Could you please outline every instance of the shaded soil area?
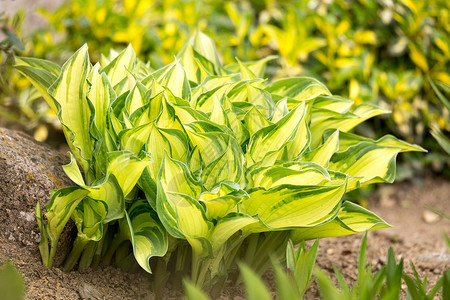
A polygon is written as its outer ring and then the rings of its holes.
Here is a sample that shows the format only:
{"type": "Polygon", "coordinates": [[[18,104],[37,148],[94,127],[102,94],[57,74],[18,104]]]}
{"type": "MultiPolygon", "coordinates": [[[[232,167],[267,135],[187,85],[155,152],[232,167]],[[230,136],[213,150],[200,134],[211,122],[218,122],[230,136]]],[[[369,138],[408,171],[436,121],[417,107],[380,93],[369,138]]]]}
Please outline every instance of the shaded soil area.
{"type": "MultiPolygon", "coordinates": [[[[393,247],[398,258],[403,257],[405,261],[405,270],[412,273],[409,261],[413,262],[422,277],[427,276],[431,287],[441,277],[444,271],[450,269],[450,252],[446,245],[442,232],[450,233],[450,220],[431,213],[429,206],[446,213],[450,212],[450,182],[444,179],[427,178],[423,181],[398,183],[390,186],[381,186],[372,196],[369,202],[370,208],[395,227],[368,233],[368,241],[367,260],[377,269],[386,263],[386,257],[389,246],[393,247]]],[[[26,279],[27,299],[154,299],[151,276],[144,272],[129,274],[110,266],[102,266],[95,270],[75,271],[66,274],[59,268],[47,269],[42,266],[36,244],[30,245],[24,244],[20,245],[4,236],[0,237],[0,261],[11,260],[26,279]]],[[[362,234],[345,237],[324,239],[320,241],[317,265],[332,274],[332,266],[335,265],[341,270],[348,282],[357,280],[357,261],[362,234]]],[[[222,294],[221,299],[245,299],[245,290],[241,287],[229,287],[222,294]]],[[[318,293],[314,283],[307,293],[307,299],[317,299],[318,293]]],[[[168,289],[165,294],[167,299],[176,299],[181,297],[181,293],[168,289]]],[[[274,283],[270,271],[264,277],[273,289],[274,283]]]]}

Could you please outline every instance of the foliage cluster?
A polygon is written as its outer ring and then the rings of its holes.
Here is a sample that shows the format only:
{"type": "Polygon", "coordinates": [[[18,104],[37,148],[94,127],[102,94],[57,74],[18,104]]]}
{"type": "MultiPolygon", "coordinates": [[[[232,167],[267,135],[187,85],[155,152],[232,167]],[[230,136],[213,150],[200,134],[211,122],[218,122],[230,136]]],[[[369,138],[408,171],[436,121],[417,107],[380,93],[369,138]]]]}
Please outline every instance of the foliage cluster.
{"type": "Polygon", "coordinates": [[[262,272],[270,264],[269,255],[276,255],[290,237],[294,243],[319,237],[338,236],[387,227],[386,223],[368,210],[342,199],[346,192],[378,182],[392,182],[395,177],[395,160],[399,152],[424,151],[418,146],[409,144],[389,135],[373,140],[348,132],[359,124],[386,111],[374,105],[365,103],[355,106],[353,101],[332,95],[322,83],[310,77],[291,77],[269,83],[262,79],[267,60],[229,65],[222,65],[213,40],[198,30],[189,40],[172,63],[154,71],[137,58],[131,46],[116,55],[101,58],[100,64],[91,65],[86,44],[81,48],[61,67],[49,61],[34,58],[16,57],[16,68],[30,80],[58,116],[71,151],[71,162],[63,168],[76,186],[53,191],[43,219],[39,202],[35,211],[42,237],[40,248],[44,264],[52,267],[59,236],[70,217],[75,223],[79,232],[64,267],[69,271],[78,263],[80,268],[86,268],[101,261],[129,268],[136,262],[162,282],[171,275],[190,273],[191,280],[198,286],[211,288],[224,283],[224,278],[236,268],[236,262],[243,259],[257,272],[262,272]]]}

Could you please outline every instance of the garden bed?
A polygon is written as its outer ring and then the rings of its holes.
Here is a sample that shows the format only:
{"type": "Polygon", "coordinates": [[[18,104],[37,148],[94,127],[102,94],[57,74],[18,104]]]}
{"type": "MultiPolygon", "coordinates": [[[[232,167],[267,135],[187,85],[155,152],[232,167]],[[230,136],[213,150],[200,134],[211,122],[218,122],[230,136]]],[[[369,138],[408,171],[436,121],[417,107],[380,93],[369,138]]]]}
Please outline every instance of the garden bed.
{"type": "MultiPolygon", "coordinates": [[[[428,276],[429,286],[433,286],[446,270],[450,268],[450,254],[442,234],[443,231],[450,233],[450,221],[444,218],[425,217],[428,206],[446,212],[450,211],[450,204],[448,200],[450,193],[450,182],[440,178],[427,178],[422,181],[398,183],[380,186],[370,199],[369,208],[395,227],[369,233],[367,259],[376,269],[386,262],[386,257],[389,246],[393,247],[397,256],[405,258],[405,271],[411,272],[409,261],[413,262],[422,277],[428,276]]],[[[95,270],[77,271],[66,273],[59,268],[47,269],[42,265],[36,244],[20,246],[4,237],[0,237],[0,261],[11,260],[25,278],[28,299],[71,299],[95,297],[102,299],[153,299],[151,276],[143,271],[133,274],[127,274],[111,266],[101,267],[95,270]]],[[[357,260],[362,234],[352,236],[324,239],[320,241],[317,262],[318,266],[327,271],[332,272],[332,265],[338,266],[349,283],[357,279],[357,260]]],[[[228,287],[222,294],[222,299],[240,299],[245,298],[244,288],[228,287]]],[[[167,300],[181,297],[181,293],[172,289],[166,291],[167,300]]],[[[317,290],[313,284],[307,293],[307,299],[317,298],[317,290]]],[[[268,282],[274,286],[269,272],[265,277],[268,282]]],[[[24,221],[18,218],[16,226],[20,227],[24,221]]]]}

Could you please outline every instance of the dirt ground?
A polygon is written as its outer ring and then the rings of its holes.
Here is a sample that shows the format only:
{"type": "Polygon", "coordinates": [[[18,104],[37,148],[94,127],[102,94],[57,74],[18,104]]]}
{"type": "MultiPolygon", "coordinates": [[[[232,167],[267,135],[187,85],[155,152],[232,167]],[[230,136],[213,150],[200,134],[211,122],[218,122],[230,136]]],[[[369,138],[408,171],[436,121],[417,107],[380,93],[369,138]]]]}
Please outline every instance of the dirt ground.
{"type": "MultiPolygon", "coordinates": [[[[368,236],[368,262],[371,262],[375,269],[386,263],[386,256],[389,246],[393,247],[398,258],[403,257],[405,261],[405,269],[410,272],[409,260],[413,262],[422,277],[427,276],[431,286],[441,277],[444,271],[450,269],[450,252],[446,245],[442,232],[450,233],[450,220],[431,213],[427,207],[432,207],[448,214],[450,210],[450,181],[440,178],[427,178],[413,183],[407,182],[381,186],[372,196],[369,202],[371,209],[395,227],[372,232],[368,236]]],[[[103,266],[95,270],[77,271],[66,273],[58,268],[48,269],[42,266],[36,245],[18,245],[3,237],[0,243],[0,261],[11,260],[23,275],[27,286],[27,299],[154,299],[151,276],[144,272],[128,274],[110,266],[103,266]]],[[[317,263],[321,268],[331,273],[333,265],[337,265],[349,283],[357,279],[357,260],[362,234],[352,236],[324,239],[320,241],[317,263]]],[[[245,298],[245,291],[240,287],[229,287],[223,292],[221,299],[241,300],[245,298]]],[[[314,283],[307,293],[307,299],[318,299],[317,287],[314,283]]],[[[178,291],[167,290],[165,299],[177,299],[182,296],[178,291]]],[[[265,275],[269,285],[274,286],[270,272],[265,275]]]]}

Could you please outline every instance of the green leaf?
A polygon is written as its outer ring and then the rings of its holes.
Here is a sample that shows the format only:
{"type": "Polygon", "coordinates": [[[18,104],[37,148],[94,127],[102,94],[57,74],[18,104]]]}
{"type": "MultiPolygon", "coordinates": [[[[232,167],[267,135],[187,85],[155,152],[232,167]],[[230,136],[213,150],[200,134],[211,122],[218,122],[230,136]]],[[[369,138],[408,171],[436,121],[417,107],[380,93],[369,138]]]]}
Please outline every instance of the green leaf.
{"type": "Polygon", "coordinates": [[[27,66],[36,68],[44,70],[54,76],[55,80],[58,77],[61,71],[61,67],[53,62],[42,59],[26,57],[21,57],[17,56],[16,55],[15,60],[17,66],[27,66]]]}
{"type": "Polygon", "coordinates": [[[183,280],[183,283],[185,291],[185,295],[186,295],[188,300],[209,300],[210,298],[199,288],[194,285],[188,281],[187,280],[183,280]]]}
{"type": "Polygon", "coordinates": [[[243,120],[245,123],[246,128],[250,136],[253,136],[256,132],[265,127],[269,126],[274,123],[268,121],[258,109],[254,106],[245,114],[243,120]]]}
{"type": "Polygon", "coordinates": [[[212,231],[210,232],[209,239],[211,241],[213,252],[216,254],[222,250],[224,245],[232,235],[246,227],[252,224],[256,224],[258,221],[257,219],[245,214],[232,212],[220,219],[217,223],[212,231]]]}
{"type": "Polygon", "coordinates": [[[213,104],[213,105],[209,119],[211,121],[218,124],[223,125],[230,127],[230,125],[227,114],[222,105],[218,97],[214,97],[213,104]]]}
{"type": "Polygon", "coordinates": [[[369,266],[366,271],[366,260],[367,240],[367,233],[366,231],[362,240],[359,252],[358,261],[358,290],[359,294],[362,298],[366,299],[370,296],[368,293],[367,286],[365,286],[365,285],[368,280],[369,282],[372,275],[371,272],[371,266],[369,266]]]}
{"type": "Polygon", "coordinates": [[[345,173],[352,177],[362,177],[360,181],[362,184],[366,184],[378,182],[387,182],[391,183],[394,181],[396,172],[395,161],[398,153],[402,150],[401,148],[386,146],[382,146],[369,142],[362,142],[352,146],[342,152],[338,152],[333,155],[330,160],[329,169],[345,173]]]}
{"type": "Polygon", "coordinates": [[[289,110],[287,104],[288,98],[286,97],[276,102],[276,105],[274,110],[274,114],[272,115],[271,122],[277,122],[281,119],[287,114],[289,113],[289,110]]]}
{"type": "Polygon", "coordinates": [[[52,192],[50,202],[46,206],[47,213],[45,215],[47,219],[47,223],[46,225],[48,236],[53,248],[53,246],[56,247],[60,235],[64,227],[77,206],[90,192],[80,187],[66,187],[52,192]]]}
{"type": "Polygon", "coordinates": [[[129,116],[131,116],[132,113],[143,106],[146,102],[146,95],[148,91],[148,90],[143,84],[138,81],[137,80],[134,86],[130,91],[125,101],[125,106],[129,116]]]}
{"type": "Polygon", "coordinates": [[[209,191],[205,191],[200,195],[199,200],[205,205],[206,211],[206,215],[209,220],[215,219],[223,217],[233,210],[236,206],[243,198],[248,197],[248,194],[243,190],[240,187],[237,183],[224,181],[217,185],[209,191]]]}
{"type": "Polygon", "coordinates": [[[324,109],[333,111],[339,113],[345,113],[349,111],[352,106],[354,102],[350,100],[337,96],[319,96],[314,100],[313,107],[316,109],[324,109]]]}
{"type": "Polygon", "coordinates": [[[134,256],[141,267],[148,272],[152,274],[148,260],[152,257],[157,256],[161,257],[165,255],[168,249],[168,238],[167,233],[160,221],[157,214],[151,208],[145,200],[135,200],[126,213],[126,218],[129,229],[130,236],[129,237],[132,243],[134,256]]]}
{"type": "Polygon", "coordinates": [[[198,183],[192,176],[186,165],[169,157],[166,153],[162,163],[161,169],[158,175],[157,184],[157,198],[156,200],[157,212],[162,222],[168,233],[177,238],[186,238],[191,245],[194,251],[199,254],[210,250],[205,248],[206,237],[208,237],[212,224],[206,217],[204,210],[200,203],[196,200],[201,192],[201,188],[198,183]]]}
{"type": "Polygon", "coordinates": [[[297,258],[294,248],[294,246],[291,239],[289,239],[287,244],[286,251],[286,267],[291,271],[289,272],[294,272],[296,265],[296,256],[297,258]]]}
{"type": "Polygon", "coordinates": [[[244,108],[247,107],[246,111],[247,111],[254,106],[261,112],[264,117],[268,119],[273,113],[275,107],[275,103],[272,99],[271,94],[264,90],[262,84],[261,80],[256,79],[254,80],[242,81],[238,83],[232,87],[230,87],[226,94],[228,98],[234,105],[238,105],[244,108]]]}
{"type": "Polygon", "coordinates": [[[62,167],[67,176],[76,184],[80,186],[85,186],[86,184],[83,176],[78,166],[77,162],[75,158],[71,152],[68,152],[70,159],[70,163],[66,165],[63,165],[62,167]]]}
{"type": "Polygon", "coordinates": [[[103,233],[103,223],[102,223],[105,218],[107,213],[107,209],[106,204],[102,201],[98,201],[86,196],[81,204],[75,210],[71,217],[75,223],[78,231],[77,236],[86,239],[95,241],[99,241],[102,237],[103,233]]]}
{"type": "Polygon", "coordinates": [[[12,263],[8,262],[4,262],[0,267],[0,291],[2,298],[7,299],[16,300],[25,299],[25,284],[24,280],[19,272],[12,263]]]}
{"type": "Polygon", "coordinates": [[[381,299],[394,299],[399,298],[401,288],[401,284],[403,269],[403,258],[401,259],[399,264],[397,265],[395,258],[395,254],[391,246],[388,251],[387,263],[386,268],[386,286],[385,290],[382,290],[382,295],[381,299]]]}
{"type": "Polygon", "coordinates": [[[257,79],[257,76],[244,64],[238,59],[236,58],[237,62],[238,61],[241,79],[242,80],[250,80],[257,79]]]}
{"type": "Polygon", "coordinates": [[[191,80],[195,82],[203,81],[197,75],[198,69],[202,67],[206,67],[214,73],[209,75],[218,75],[222,67],[219,58],[215,45],[212,39],[199,30],[197,30],[190,38],[189,40],[177,56],[181,59],[181,62],[186,69],[189,70],[188,76],[190,81],[191,80]],[[209,64],[209,63],[213,66],[212,70],[205,65],[209,64]],[[197,62],[201,62],[198,65],[197,62]]]}
{"type": "Polygon", "coordinates": [[[321,185],[331,183],[331,178],[327,171],[316,164],[310,163],[298,163],[294,164],[290,164],[285,166],[278,166],[258,168],[250,173],[249,183],[249,187],[263,187],[267,189],[281,185],[286,184],[307,186],[308,185],[321,185]]]}
{"type": "MultiPolygon", "coordinates": [[[[305,104],[300,104],[284,117],[276,123],[263,128],[251,136],[247,151],[247,165],[249,166],[263,159],[265,155],[281,150],[289,142],[294,140],[305,115],[305,104]]],[[[295,144],[296,149],[298,152],[298,144],[295,144]]]]}
{"type": "Polygon", "coordinates": [[[346,132],[352,129],[359,124],[372,117],[390,112],[371,104],[361,104],[350,112],[342,113],[333,111],[328,109],[316,109],[313,107],[311,118],[311,124],[310,128],[312,136],[311,145],[313,148],[318,146],[323,133],[327,129],[338,129],[342,132],[346,132]]]}
{"type": "Polygon", "coordinates": [[[125,49],[107,65],[101,69],[100,73],[105,72],[111,83],[113,87],[114,87],[127,77],[128,71],[132,71],[135,65],[136,55],[130,43],[126,49],[125,49]]]}
{"type": "Polygon", "coordinates": [[[87,80],[91,67],[89,59],[87,46],[84,45],[63,65],[61,73],[57,80],[49,87],[48,92],[56,101],[59,109],[58,116],[62,124],[66,138],[72,151],[85,173],[88,172],[90,162],[92,159],[94,147],[94,142],[90,133],[92,112],[89,101],[87,98],[87,93],[89,89],[89,85],[87,80]]]}
{"type": "Polygon", "coordinates": [[[446,137],[442,131],[436,126],[433,126],[432,124],[430,132],[435,139],[445,152],[449,155],[450,155],[450,139],[446,137]]]}
{"type": "Polygon", "coordinates": [[[49,61],[34,58],[16,57],[15,60],[16,63],[15,68],[23,75],[30,80],[30,81],[36,88],[54,112],[57,113],[58,109],[52,96],[49,94],[48,89],[58,77],[60,75],[61,69],[59,66],[49,61]]]}
{"type": "MultiPolygon", "coordinates": [[[[215,160],[223,154],[228,148],[232,138],[228,134],[221,132],[209,131],[217,128],[210,127],[208,123],[196,122],[198,123],[194,123],[186,124],[185,129],[192,145],[198,151],[200,156],[200,161],[196,163],[199,164],[203,167],[205,167],[209,165],[215,160]]],[[[232,151],[238,151],[234,146],[230,146],[232,151]]],[[[191,164],[193,163],[191,160],[191,164]]]]}
{"type": "Polygon", "coordinates": [[[318,268],[317,269],[316,267],[314,272],[317,279],[318,284],[320,293],[322,299],[339,300],[347,300],[352,298],[347,298],[333,283],[329,277],[322,271],[318,268]]]}
{"type": "Polygon", "coordinates": [[[177,238],[184,238],[188,241],[196,255],[206,256],[210,255],[212,248],[208,239],[210,231],[213,226],[212,222],[207,220],[204,210],[197,200],[188,195],[164,191],[158,182],[157,205],[157,210],[162,222],[168,233],[177,238]]]}
{"type": "Polygon", "coordinates": [[[49,258],[50,258],[48,240],[48,235],[47,231],[46,224],[43,223],[42,212],[40,204],[40,202],[37,202],[35,210],[35,215],[36,219],[40,232],[41,238],[38,246],[41,256],[44,265],[48,266],[49,258]]]}
{"type": "Polygon", "coordinates": [[[241,263],[239,266],[243,279],[246,289],[247,299],[252,300],[268,300],[272,299],[271,295],[270,295],[269,291],[263,282],[256,273],[251,270],[246,264],[241,263]]]}
{"type": "Polygon", "coordinates": [[[298,161],[312,162],[316,163],[325,168],[329,167],[329,162],[334,153],[336,153],[339,149],[339,130],[335,130],[333,134],[320,146],[314,150],[306,153],[299,158],[298,161]]]}
{"type": "Polygon", "coordinates": [[[230,128],[231,128],[236,138],[241,145],[248,139],[250,135],[247,128],[244,126],[237,116],[232,110],[233,109],[228,109],[227,112],[228,119],[230,124],[230,128]]]}
{"type": "Polygon", "coordinates": [[[105,73],[99,73],[100,66],[97,64],[92,68],[89,78],[90,83],[91,81],[91,87],[87,95],[88,98],[91,102],[95,110],[94,123],[102,135],[106,136],[108,125],[105,116],[107,115],[110,104],[115,101],[116,95],[110,82],[108,78],[105,73]]]}
{"type": "MultiPolygon", "coordinates": [[[[268,62],[277,58],[279,58],[278,57],[274,55],[270,55],[263,58],[259,60],[242,62],[242,64],[246,67],[258,78],[264,78],[266,71],[265,73],[266,67],[268,62]]],[[[235,63],[230,65],[225,66],[225,70],[226,69],[231,72],[235,73],[239,71],[239,63],[235,63]]]]}
{"type": "MultiPolygon", "coordinates": [[[[443,280],[442,287],[443,285],[442,295],[443,299],[448,299],[446,298],[450,297],[450,270],[446,270],[448,271],[445,271],[442,278],[443,278],[443,280]]],[[[434,297],[434,295],[431,296],[434,297]]]]}
{"type": "Polygon", "coordinates": [[[152,131],[154,127],[154,122],[152,122],[147,124],[122,130],[119,134],[118,139],[120,142],[121,149],[132,152],[134,155],[138,155],[144,149],[148,142],[149,136],[152,131]]]}
{"type": "Polygon", "coordinates": [[[180,193],[185,194],[197,199],[200,194],[202,190],[198,180],[193,177],[187,165],[175,159],[171,158],[167,152],[164,152],[164,156],[162,161],[160,170],[158,176],[158,182],[161,186],[166,192],[180,193]]]}
{"type": "MultiPolygon", "coordinates": [[[[450,102],[448,98],[439,90],[434,82],[429,78],[428,79],[428,80],[431,86],[438,98],[444,105],[449,111],[450,109],[450,102]]],[[[449,90],[449,86],[442,82],[438,82],[438,83],[442,88],[443,86],[448,93],[449,90]]]]}
{"type": "Polygon", "coordinates": [[[301,299],[302,295],[300,295],[300,294],[295,283],[289,275],[278,265],[274,265],[274,271],[277,287],[277,292],[279,299],[301,299]]]}
{"type": "Polygon", "coordinates": [[[346,188],[346,180],[342,183],[335,186],[307,186],[281,185],[267,190],[262,188],[252,189],[248,192],[250,197],[243,200],[240,206],[240,211],[252,216],[257,215],[263,223],[253,227],[245,228],[250,232],[255,232],[268,231],[268,229],[284,229],[296,227],[312,227],[317,226],[333,219],[337,214],[341,205],[341,200],[346,188]]]}
{"type": "MultiPolygon", "coordinates": [[[[369,142],[375,144],[379,146],[386,146],[399,148],[401,152],[415,151],[422,152],[426,152],[426,150],[420,146],[415,144],[411,144],[404,141],[400,140],[395,137],[391,135],[386,135],[376,141],[371,139],[359,136],[358,135],[346,132],[340,132],[339,137],[339,150],[343,151],[347,150],[350,146],[357,144],[361,142],[369,142]]],[[[323,137],[327,136],[330,131],[326,131],[323,137]]]]}
{"type": "Polygon", "coordinates": [[[158,83],[168,88],[174,96],[179,97],[185,100],[189,101],[191,98],[191,91],[188,78],[185,70],[181,64],[177,60],[169,66],[157,79],[158,83]]]}
{"type": "Polygon", "coordinates": [[[108,153],[108,163],[109,161],[107,172],[113,174],[122,190],[125,197],[128,195],[135,186],[141,175],[144,169],[149,166],[152,162],[148,160],[150,158],[146,156],[143,160],[133,155],[133,153],[128,151],[116,151],[108,153]]]}
{"type": "Polygon", "coordinates": [[[321,83],[317,80],[313,78],[307,77],[290,77],[292,78],[281,79],[273,82],[272,85],[268,86],[265,90],[271,93],[284,97],[288,97],[293,98],[299,101],[303,101],[313,99],[321,95],[331,95],[328,89],[321,83]]]}
{"type": "MultiPolygon", "coordinates": [[[[201,83],[192,89],[192,93],[191,106],[197,108],[196,106],[199,98],[204,96],[213,91],[218,91],[218,93],[213,92],[220,100],[226,91],[226,88],[230,86],[233,82],[232,77],[234,75],[226,75],[224,76],[209,76],[204,79],[201,83]]],[[[210,94],[205,98],[209,98],[211,96],[210,94]]]]}
{"type": "Polygon", "coordinates": [[[105,216],[102,220],[103,223],[107,223],[113,220],[120,219],[124,217],[125,206],[124,199],[124,195],[120,185],[116,178],[113,174],[109,174],[94,185],[90,187],[79,185],[89,191],[89,197],[95,200],[100,201],[106,205],[107,214],[105,216]]]}
{"type": "Polygon", "coordinates": [[[106,152],[115,150],[115,146],[112,140],[108,129],[110,125],[107,117],[110,104],[116,99],[116,95],[105,73],[99,74],[100,65],[96,64],[92,69],[88,80],[91,82],[91,87],[87,95],[87,97],[92,104],[93,108],[93,123],[98,134],[96,138],[97,142],[95,146],[96,150],[97,169],[102,173],[106,173],[106,152]]]}
{"type": "MultiPolygon", "coordinates": [[[[215,160],[206,166],[201,175],[204,186],[209,190],[213,188],[216,184],[224,181],[228,181],[239,182],[243,174],[244,155],[243,154],[239,144],[234,138],[230,137],[229,140],[227,149],[215,160]]],[[[203,155],[208,155],[208,153],[203,151],[203,155]]]]}
{"type": "Polygon", "coordinates": [[[291,237],[294,243],[297,243],[304,240],[326,237],[341,236],[373,230],[390,227],[390,225],[373,213],[364,208],[346,200],[342,205],[336,218],[327,223],[311,228],[297,228],[291,232],[291,237]]]}
{"type": "MultiPolygon", "coordinates": [[[[164,93],[161,92],[155,96],[150,98],[143,106],[137,109],[130,115],[130,119],[135,126],[139,126],[147,124],[152,122],[156,120],[163,109],[164,93]]],[[[148,97],[148,93],[146,96],[148,97]]]]}
{"type": "Polygon", "coordinates": [[[300,295],[304,295],[307,289],[311,283],[311,278],[317,255],[318,245],[318,238],[310,247],[309,251],[306,251],[306,247],[303,242],[297,251],[295,264],[294,277],[298,287],[300,295]]]}

